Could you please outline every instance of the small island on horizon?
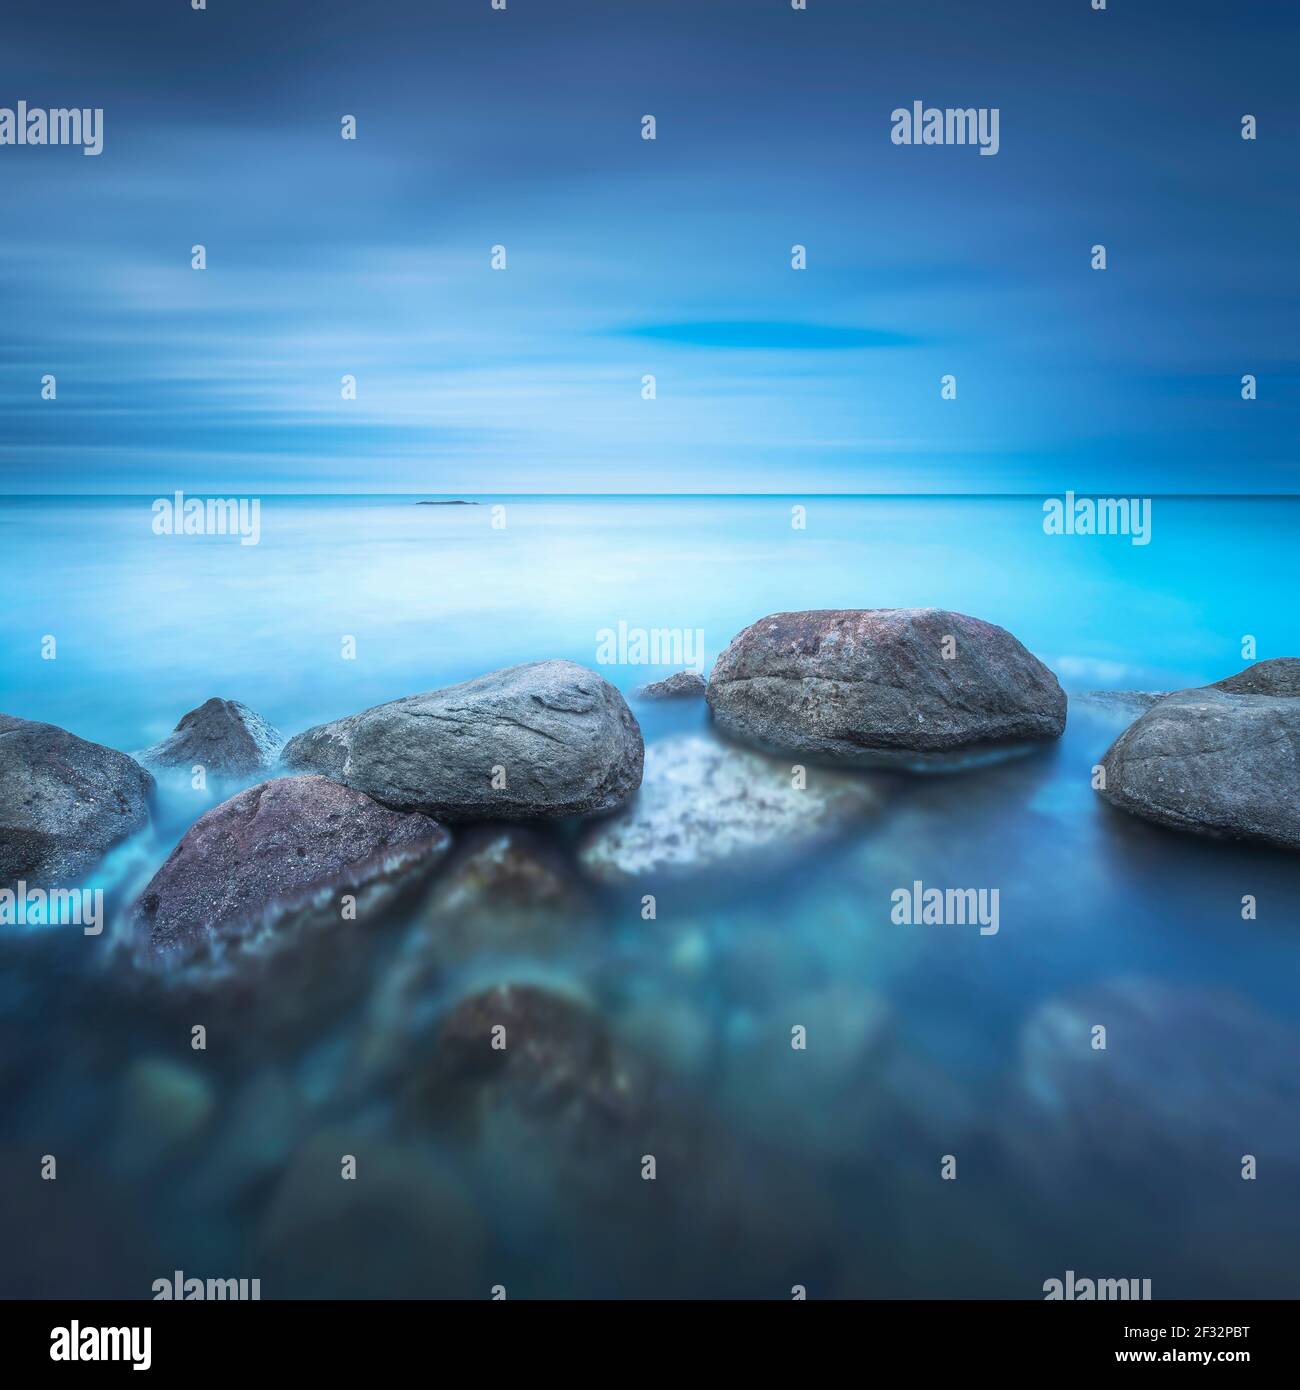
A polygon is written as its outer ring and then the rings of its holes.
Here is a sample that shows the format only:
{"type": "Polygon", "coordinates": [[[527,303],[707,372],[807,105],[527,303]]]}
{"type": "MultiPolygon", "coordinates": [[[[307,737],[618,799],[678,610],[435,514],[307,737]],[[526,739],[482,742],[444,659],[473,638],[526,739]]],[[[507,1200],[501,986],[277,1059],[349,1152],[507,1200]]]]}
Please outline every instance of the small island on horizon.
{"type": "Polygon", "coordinates": [[[415,505],[453,506],[460,505],[481,505],[477,502],[458,499],[454,500],[420,500],[415,505]]]}

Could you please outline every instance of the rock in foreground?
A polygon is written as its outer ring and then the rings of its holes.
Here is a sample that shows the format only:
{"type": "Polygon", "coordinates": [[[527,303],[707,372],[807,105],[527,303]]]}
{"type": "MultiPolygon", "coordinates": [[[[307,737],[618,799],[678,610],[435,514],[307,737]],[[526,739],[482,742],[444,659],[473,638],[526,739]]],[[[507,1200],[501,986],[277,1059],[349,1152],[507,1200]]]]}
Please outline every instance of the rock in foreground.
{"type": "Polygon", "coordinates": [[[707,690],[707,683],[701,674],[693,670],[682,670],[664,679],[641,686],[635,693],[637,698],[649,700],[704,698],[707,690]]]}
{"type": "Polygon", "coordinates": [[[1053,674],[1004,629],[980,620],[940,609],[875,609],[777,613],[738,633],[717,661],[708,684],[708,701],[717,725],[727,735],[755,746],[821,761],[858,765],[942,766],[997,747],[1058,738],[1065,725],[1067,699],[1053,674]]]}
{"type": "Polygon", "coordinates": [[[414,1078],[406,1094],[410,1111],[434,1125],[483,1131],[505,1112],[555,1143],[607,1157],[610,1145],[638,1134],[647,1126],[655,1083],[649,1068],[615,1043],[597,1014],[582,999],[539,985],[519,983],[496,986],[463,999],[443,1018],[429,1062],[414,1078]]]}
{"type": "Polygon", "coordinates": [[[263,919],[269,912],[282,911],[322,890],[345,891],[363,886],[398,864],[423,862],[443,855],[451,839],[442,827],[423,815],[394,812],[364,795],[318,776],[298,776],[263,782],[218,805],[197,820],[140,895],[134,914],[155,948],[164,950],[197,943],[263,919]]]}
{"type": "Polygon", "coordinates": [[[0,714],[0,885],[24,879],[43,884],[64,885],[94,866],[113,844],[146,825],[149,819],[148,800],[154,786],[154,778],[128,755],[80,738],[56,726],[0,714]]]}
{"type": "Polygon", "coordinates": [[[595,673],[567,660],[548,660],[510,667],[445,689],[404,698],[306,731],[288,742],[282,757],[287,767],[320,773],[398,809],[423,811],[447,822],[552,818],[611,811],[621,804],[640,784],[644,751],[639,726],[619,692],[595,673]]]}
{"type": "Polygon", "coordinates": [[[788,855],[876,811],[884,800],[881,786],[864,778],[816,768],[806,772],[806,786],[797,787],[790,764],[718,743],[701,735],[679,735],[652,744],[647,751],[644,782],[634,804],[623,814],[593,827],[580,852],[581,865],[596,878],[611,883],[657,874],[681,876],[712,871],[779,867],[788,855]]]}
{"type": "Polygon", "coordinates": [[[201,764],[208,773],[231,776],[247,776],[272,769],[284,740],[283,735],[253,710],[238,702],[214,697],[182,717],[172,734],[161,742],[137,754],[137,759],[148,767],[182,767],[188,769],[201,764]]]}
{"type": "Polygon", "coordinates": [[[1159,701],[1117,739],[1103,758],[1106,781],[1100,793],[1116,807],[1169,827],[1215,837],[1260,841],[1290,849],[1300,848],[1300,660],[1264,662],[1215,685],[1177,692],[1159,701]]]}

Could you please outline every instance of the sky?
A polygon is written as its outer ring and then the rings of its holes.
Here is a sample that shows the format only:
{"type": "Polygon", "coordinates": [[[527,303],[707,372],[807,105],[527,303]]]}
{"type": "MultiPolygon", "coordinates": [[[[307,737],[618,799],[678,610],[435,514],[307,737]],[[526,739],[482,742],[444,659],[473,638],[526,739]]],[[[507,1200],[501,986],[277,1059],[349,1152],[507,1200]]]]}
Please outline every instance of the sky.
{"type": "Polygon", "coordinates": [[[564,0],[367,0],[207,0],[45,0],[9,11],[0,53],[0,107],[103,107],[104,151],[0,145],[0,492],[1061,492],[1295,492],[1300,481],[1300,84],[1295,79],[1300,7],[1289,0],[1113,0],[1100,12],[1087,0],[807,0],[564,0]],[[924,105],[999,109],[1000,150],[893,144],[891,111],[924,105]],[[1257,117],[1258,139],[1241,140],[1242,115],[1257,117]],[[1091,269],[1093,244],[1106,245],[1107,269],[1091,269]],[[1246,373],[1258,378],[1256,401],[1240,397],[1246,373]],[[191,269],[193,245],[206,247],[207,270],[191,269]],[[356,117],[357,140],[341,139],[343,116],[356,117]]]}

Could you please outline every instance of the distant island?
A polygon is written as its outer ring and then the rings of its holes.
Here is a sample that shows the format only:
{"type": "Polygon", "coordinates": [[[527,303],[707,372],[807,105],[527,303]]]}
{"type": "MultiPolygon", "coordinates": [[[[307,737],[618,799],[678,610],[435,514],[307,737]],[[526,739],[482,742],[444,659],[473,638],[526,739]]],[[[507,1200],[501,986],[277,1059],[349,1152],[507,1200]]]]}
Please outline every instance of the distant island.
{"type": "Polygon", "coordinates": [[[451,506],[466,505],[480,505],[478,502],[461,500],[420,500],[415,505],[451,506]]]}

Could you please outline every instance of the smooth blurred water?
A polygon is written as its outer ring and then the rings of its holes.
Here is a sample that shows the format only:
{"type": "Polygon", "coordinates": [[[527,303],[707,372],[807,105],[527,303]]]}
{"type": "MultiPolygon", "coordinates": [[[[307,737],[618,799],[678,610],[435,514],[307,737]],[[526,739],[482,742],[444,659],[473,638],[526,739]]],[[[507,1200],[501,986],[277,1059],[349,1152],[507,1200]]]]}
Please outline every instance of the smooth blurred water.
{"type": "MultiPolygon", "coordinates": [[[[1086,1159],[1087,1142],[1045,1140],[1056,1096],[1043,1097],[1027,1023],[1043,1006],[1128,976],[1174,989],[1170,1029],[1218,1027],[1198,1010],[1204,990],[1231,990],[1263,1019],[1295,1020],[1300,869],[1294,856],[1174,835],[1110,811],[1090,788],[1090,771],[1132,714],[1076,699],[1061,743],[1038,756],[952,777],[898,780],[881,820],[772,879],[679,891],[653,924],[640,920],[639,891],[602,899],[600,925],[546,960],[460,961],[439,985],[443,995],[523,971],[582,989],[620,1036],[655,1060],[719,1134],[736,1139],[758,1195],[728,1225],[727,1258],[638,1266],[636,1235],[611,1254],[608,1219],[562,1207],[551,1190],[472,1152],[454,1157],[490,1253],[479,1297],[497,1280],[526,1293],[788,1294],[793,1282],[825,1294],[1037,1297],[1051,1276],[1153,1277],[1156,1295],[1296,1296],[1300,1189],[1274,1167],[1247,1184],[1232,1164],[1173,1150],[1116,1177],[1086,1159]],[[1001,931],[892,924],[890,891],[913,882],[1000,888],[1001,931]],[[791,1070],[790,1026],[808,1027],[810,1068],[791,1070]],[[939,1179],[943,1155],[958,1157],[957,1181],[939,1179]],[[1242,895],[1257,897],[1258,920],[1241,920],[1242,895]]],[[[183,713],[214,694],[246,702],[286,732],[523,660],[564,656],[594,667],[626,693],[671,669],[598,664],[598,633],[610,627],[703,630],[706,668],[737,631],[770,611],[936,605],[1005,625],[1056,672],[1067,690],[1183,688],[1239,671],[1248,634],[1261,658],[1300,654],[1296,582],[1300,502],[1288,499],[1155,498],[1151,541],[1044,535],[1040,498],[482,497],[474,507],[417,506],[415,497],[263,497],[260,542],[153,535],[150,499],[6,499],[0,506],[0,708],[130,752],[164,737],[183,713]]],[[[285,1116],[262,1182],[232,1199],[216,1142],[144,1178],[119,1153],[123,1073],[172,1046],[156,1021],[93,986],[102,1013],[84,1010],[98,943],[46,934],[9,951],[5,966],[5,1156],[20,1167],[61,1143],[73,1174],[94,1155],[97,1178],[138,1215],[85,1268],[55,1241],[43,1287],[137,1290],[137,1251],[166,1249],[163,1266],[219,1276],[244,1270],[285,1162],[328,1121],[386,1129],[384,1096],[346,1093],[343,1077],[373,997],[257,1069],[179,1051],[177,1061],[205,1071],[226,1131],[265,1087],[285,1116]],[[208,1167],[209,1196],[193,1197],[200,1156],[208,1167]]],[[[1269,1111],[1277,1079],[1264,1056],[1229,1088],[1165,1062],[1176,1104],[1219,1114],[1240,1154],[1283,1144],[1295,1117],[1269,1111]]],[[[97,875],[122,906],[214,796],[163,786],[153,828],[112,853],[97,875]]],[[[635,704],[647,741],[708,723],[704,705],[635,704]]],[[[1146,1134],[1147,1117],[1101,1109],[1106,1130],[1146,1134]]],[[[1108,1065],[1136,1068],[1120,1019],[1108,1065]]]]}

